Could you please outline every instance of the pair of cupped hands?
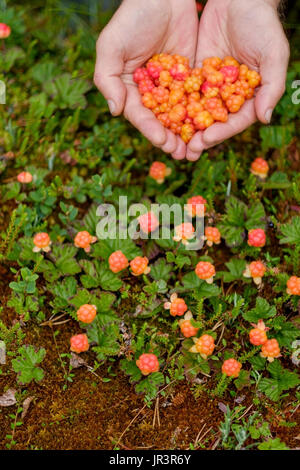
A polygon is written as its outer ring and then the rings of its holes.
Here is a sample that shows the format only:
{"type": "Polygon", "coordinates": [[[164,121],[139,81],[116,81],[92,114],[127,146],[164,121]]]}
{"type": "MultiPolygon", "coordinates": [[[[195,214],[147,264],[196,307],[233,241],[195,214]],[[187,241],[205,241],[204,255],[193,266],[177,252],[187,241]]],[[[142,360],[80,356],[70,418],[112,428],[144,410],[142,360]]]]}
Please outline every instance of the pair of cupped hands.
{"type": "Polygon", "coordinates": [[[284,33],[277,11],[279,0],[208,0],[199,23],[195,0],[124,0],[109,23],[101,33],[97,42],[97,56],[94,81],[96,85],[107,100],[112,115],[124,114],[127,119],[155,146],[177,159],[197,160],[203,151],[241,132],[258,119],[265,124],[270,123],[272,112],[285,90],[286,73],[289,57],[289,45],[284,33]],[[260,73],[262,78],[262,84],[253,99],[246,101],[238,113],[229,115],[227,123],[216,123],[204,131],[197,132],[187,146],[181,138],[162,126],[153,113],[142,105],[140,93],[133,79],[133,72],[155,54],[161,52],[189,57],[191,67],[201,67],[202,60],[207,57],[216,56],[220,57],[231,56],[260,73]]]}

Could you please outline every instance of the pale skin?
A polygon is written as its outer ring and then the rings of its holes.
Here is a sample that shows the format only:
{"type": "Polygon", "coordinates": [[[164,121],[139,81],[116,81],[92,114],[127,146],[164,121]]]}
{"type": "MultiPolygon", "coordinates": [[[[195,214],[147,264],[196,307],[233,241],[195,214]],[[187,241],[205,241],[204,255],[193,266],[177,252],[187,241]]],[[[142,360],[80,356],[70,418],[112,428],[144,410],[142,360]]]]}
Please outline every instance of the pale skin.
{"type": "Polygon", "coordinates": [[[265,124],[270,123],[272,111],[284,92],[286,73],[289,57],[289,46],[277,14],[278,0],[208,0],[199,25],[195,0],[124,0],[121,6],[99,36],[97,43],[97,57],[94,80],[96,85],[107,100],[111,111],[114,116],[122,114],[156,146],[166,153],[171,153],[173,158],[194,161],[198,159],[203,151],[243,131],[258,119],[265,124]],[[203,132],[197,132],[187,145],[169,130],[164,128],[151,111],[142,105],[140,95],[132,77],[134,70],[143,65],[153,55],[160,52],[183,55],[189,58],[191,67],[201,66],[201,61],[206,57],[231,55],[239,61],[260,72],[262,79],[262,85],[254,98],[246,102],[239,113],[231,115],[226,123],[216,123],[203,132]]]}

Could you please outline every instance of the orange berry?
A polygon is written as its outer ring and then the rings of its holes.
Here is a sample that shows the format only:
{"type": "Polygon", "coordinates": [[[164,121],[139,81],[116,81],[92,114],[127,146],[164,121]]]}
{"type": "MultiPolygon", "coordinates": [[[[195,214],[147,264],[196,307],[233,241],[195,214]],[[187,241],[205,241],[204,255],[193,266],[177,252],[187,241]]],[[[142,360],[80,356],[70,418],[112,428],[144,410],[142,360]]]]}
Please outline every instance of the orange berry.
{"type": "Polygon", "coordinates": [[[196,275],[202,280],[204,280],[209,283],[212,283],[214,275],[216,274],[214,266],[210,262],[200,261],[196,266],[195,271],[196,275]]]}
{"type": "Polygon", "coordinates": [[[202,111],[195,116],[194,120],[195,128],[198,130],[204,130],[209,127],[214,123],[214,120],[211,114],[207,111],[202,111]]]}
{"type": "Polygon", "coordinates": [[[187,78],[184,83],[184,87],[187,93],[191,93],[199,91],[202,83],[202,79],[196,76],[191,76],[187,78]]]}
{"type": "Polygon", "coordinates": [[[187,338],[191,337],[196,336],[197,333],[199,329],[193,326],[192,325],[190,320],[183,320],[179,322],[181,333],[187,338]]]}
{"type": "Polygon", "coordinates": [[[85,334],[77,334],[79,335],[72,336],[70,340],[71,348],[70,346],[71,351],[78,353],[84,352],[88,350],[89,349],[89,345],[87,335],[85,334]]]}
{"type": "Polygon", "coordinates": [[[78,320],[82,322],[87,324],[92,323],[95,318],[97,313],[97,309],[95,305],[85,304],[84,303],[77,311],[77,316],[78,320]]]}
{"type": "Polygon", "coordinates": [[[165,163],[157,161],[156,161],[152,163],[152,164],[149,171],[149,176],[155,180],[160,184],[164,182],[165,178],[170,174],[171,170],[167,167],[165,163]]]}
{"type": "Polygon", "coordinates": [[[109,264],[109,266],[112,272],[117,273],[127,268],[129,264],[127,257],[119,250],[117,250],[110,255],[108,260],[109,264]]]}
{"type": "Polygon", "coordinates": [[[33,178],[32,174],[24,171],[18,174],[17,179],[20,183],[27,184],[32,182],[33,178]]]}
{"type": "Polygon", "coordinates": [[[156,100],[152,94],[151,92],[146,92],[142,97],[142,102],[145,107],[150,109],[154,109],[158,104],[156,100]]]}
{"type": "Polygon", "coordinates": [[[171,302],[170,310],[170,314],[173,316],[182,316],[186,312],[188,308],[184,300],[185,299],[179,298],[178,297],[171,302]]]}
{"type": "Polygon", "coordinates": [[[240,68],[239,69],[239,79],[242,80],[246,80],[247,78],[248,73],[249,71],[248,67],[244,64],[241,64],[240,68]]]}
{"type": "Polygon", "coordinates": [[[157,118],[163,125],[163,126],[167,128],[170,127],[171,123],[169,116],[169,112],[167,112],[163,113],[157,114],[157,118]]]}
{"type": "Polygon", "coordinates": [[[190,198],[189,198],[187,202],[187,210],[188,214],[192,217],[197,216],[203,217],[206,211],[206,205],[207,201],[201,196],[194,196],[190,198]]]}
{"type": "Polygon", "coordinates": [[[196,340],[195,346],[198,353],[199,352],[200,353],[202,357],[206,359],[209,356],[213,353],[215,346],[214,342],[214,338],[210,335],[206,334],[204,334],[196,340]]]}
{"type": "Polygon", "coordinates": [[[255,88],[259,85],[261,81],[261,77],[259,74],[259,73],[254,70],[249,70],[246,76],[249,84],[251,88],[255,88]]]}
{"type": "Polygon", "coordinates": [[[188,117],[192,118],[192,119],[196,117],[197,115],[198,114],[203,111],[203,107],[200,102],[195,101],[187,105],[187,113],[188,117]]]}
{"type": "Polygon", "coordinates": [[[212,116],[215,121],[223,122],[227,122],[228,118],[228,112],[226,108],[224,107],[220,107],[210,111],[210,112],[212,116]]]}
{"type": "Polygon", "coordinates": [[[160,86],[153,88],[152,93],[152,94],[157,103],[167,103],[169,99],[169,90],[161,86],[160,86]]]}
{"type": "Polygon", "coordinates": [[[215,97],[219,95],[219,88],[216,86],[211,85],[208,81],[206,81],[202,84],[201,89],[201,91],[204,95],[205,97],[210,98],[215,97]]]}
{"type": "Polygon", "coordinates": [[[180,104],[178,104],[174,106],[169,113],[169,117],[171,121],[172,122],[176,123],[180,123],[182,120],[183,122],[186,117],[186,110],[184,106],[180,104]]]}
{"type": "Polygon", "coordinates": [[[267,161],[262,158],[257,158],[252,162],[251,167],[251,172],[255,175],[260,177],[263,179],[267,177],[269,170],[269,166],[267,162],[267,161]]]}
{"type": "Polygon", "coordinates": [[[193,125],[189,123],[185,123],[182,127],[181,132],[181,137],[184,142],[187,143],[190,141],[195,133],[195,130],[193,125]]]}
{"type": "Polygon", "coordinates": [[[260,229],[253,229],[248,232],[248,245],[250,246],[257,247],[261,247],[265,246],[266,240],[266,235],[264,230],[259,228],[260,229]]]}
{"type": "Polygon", "coordinates": [[[90,250],[90,246],[91,244],[96,242],[97,238],[92,236],[89,232],[85,231],[79,231],[75,237],[74,241],[74,245],[78,248],[82,248],[87,252],[91,251],[90,250]]]}
{"type": "Polygon", "coordinates": [[[262,345],[261,356],[267,358],[268,361],[271,362],[276,358],[280,357],[280,350],[278,342],[276,339],[269,339],[262,345]]]}
{"type": "Polygon", "coordinates": [[[163,70],[160,74],[159,79],[159,83],[161,86],[166,88],[169,87],[173,80],[173,78],[170,74],[168,70],[163,70]]]}
{"type": "Polygon", "coordinates": [[[224,101],[228,101],[226,100],[231,97],[235,92],[235,91],[236,88],[234,83],[228,84],[226,83],[221,86],[220,91],[221,96],[224,101]]]}
{"type": "Polygon", "coordinates": [[[215,227],[206,227],[205,230],[205,238],[207,241],[207,245],[209,246],[213,246],[213,244],[220,244],[221,242],[221,235],[219,230],[215,227]]]}
{"type": "Polygon", "coordinates": [[[143,257],[137,256],[130,262],[130,267],[132,271],[133,275],[138,276],[143,274],[147,274],[150,272],[150,268],[148,266],[149,261],[147,257],[143,257]]]}
{"type": "Polygon", "coordinates": [[[205,59],[204,58],[202,65],[203,63],[203,68],[208,66],[214,68],[214,69],[218,69],[220,68],[222,64],[222,60],[218,57],[210,57],[205,59]]]}
{"type": "Polygon", "coordinates": [[[238,377],[242,366],[242,364],[236,360],[232,358],[231,359],[225,360],[222,366],[222,373],[225,374],[230,377],[238,377]]]}
{"type": "Polygon", "coordinates": [[[264,264],[260,261],[254,261],[250,263],[249,268],[251,275],[252,278],[259,278],[263,277],[266,271],[266,268],[264,264]]]}
{"type": "Polygon", "coordinates": [[[33,242],[35,246],[33,249],[34,252],[44,251],[46,252],[50,251],[51,240],[50,239],[49,235],[45,232],[40,232],[35,235],[33,239],[33,242]]]}
{"type": "Polygon", "coordinates": [[[188,222],[179,225],[175,227],[175,233],[174,240],[177,241],[181,241],[181,239],[183,243],[190,239],[194,237],[194,234],[195,230],[192,224],[188,222]]]}
{"type": "Polygon", "coordinates": [[[241,95],[233,94],[226,100],[226,105],[228,109],[231,113],[235,113],[239,111],[241,107],[244,103],[245,102],[245,98],[241,95]]]}
{"type": "Polygon", "coordinates": [[[291,276],[287,282],[287,293],[291,295],[295,295],[300,296],[300,277],[295,276],[291,276]]]}
{"type": "Polygon", "coordinates": [[[224,66],[234,66],[239,68],[240,66],[237,60],[230,56],[227,56],[223,59],[222,64],[224,66]]]}

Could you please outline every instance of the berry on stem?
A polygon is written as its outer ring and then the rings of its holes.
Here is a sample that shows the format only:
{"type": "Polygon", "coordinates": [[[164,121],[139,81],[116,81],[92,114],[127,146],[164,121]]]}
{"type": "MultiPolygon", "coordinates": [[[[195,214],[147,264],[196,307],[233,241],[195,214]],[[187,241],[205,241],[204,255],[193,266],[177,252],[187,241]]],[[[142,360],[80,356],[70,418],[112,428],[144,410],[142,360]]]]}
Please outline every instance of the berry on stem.
{"type": "Polygon", "coordinates": [[[82,322],[87,324],[92,323],[95,318],[97,313],[97,309],[95,305],[87,304],[83,304],[77,311],[77,316],[78,320],[82,322]]]}
{"type": "Polygon", "coordinates": [[[275,357],[276,358],[277,358],[281,356],[278,341],[275,339],[268,339],[262,346],[261,352],[260,355],[268,360],[269,362],[273,362],[275,357]]]}
{"type": "Polygon", "coordinates": [[[291,295],[295,295],[300,296],[300,277],[294,276],[292,276],[288,279],[287,284],[287,293],[291,295]]]}
{"type": "Polygon", "coordinates": [[[192,224],[188,222],[185,222],[175,227],[175,235],[172,239],[178,242],[182,241],[181,242],[184,244],[188,244],[189,240],[195,237],[195,230],[192,224]]]}
{"type": "Polygon", "coordinates": [[[211,335],[205,334],[201,336],[201,337],[193,339],[195,344],[188,350],[191,352],[196,353],[200,353],[201,357],[205,359],[213,353],[215,346],[214,339],[211,335]]]}
{"type": "Polygon", "coordinates": [[[238,377],[242,366],[242,364],[235,359],[233,358],[225,360],[222,366],[222,373],[228,376],[229,377],[238,377]]]}
{"type": "Polygon", "coordinates": [[[51,250],[50,246],[52,242],[51,241],[49,235],[45,232],[40,232],[35,235],[33,239],[34,246],[33,251],[34,252],[36,253],[41,251],[48,252],[51,250]]]}
{"type": "Polygon", "coordinates": [[[261,179],[265,179],[267,177],[269,170],[269,166],[267,162],[267,161],[262,158],[257,158],[252,162],[251,167],[251,173],[261,178],[261,179]]]}
{"type": "Polygon", "coordinates": [[[127,268],[129,264],[127,257],[123,254],[121,250],[117,250],[110,255],[108,260],[109,264],[109,267],[112,272],[117,273],[127,268]]]}
{"type": "Polygon", "coordinates": [[[194,196],[190,198],[189,198],[187,202],[186,208],[189,215],[192,217],[198,216],[199,217],[204,217],[204,215],[206,211],[206,205],[207,201],[201,196],[194,196]]]}
{"type": "Polygon", "coordinates": [[[151,373],[159,371],[159,362],[157,356],[154,354],[148,353],[144,353],[136,360],[136,364],[138,368],[139,368],[143,375],[148,375],[151,373]]]}
{"type": "Polygon", "coordinates": [[[170,175],[172,170],[171,169],[167,167],[165,163],[157,161],[156,161],[152,163],[152,164],[149,171],[149,176],[155,180],[158,184],[162,184],[164,181],[166,177],[170,175]]]}
{"type": "Polygon", "coordinates": [[[255,284],[260,285],[261,285],[262,281],[262,277],[263,277],[266,271],[266,266],[260,261],[254,261],[247,265],[245,270],[243,274],[243,276],[248,278],[252,277],[255,284]]]}
{"type": "Polygon", "coordinates": [[[33,178],[32,174],[29,172],[28,172],[25,171],[18,174],[17,177],[18,182],[25,184],[28,184],[32,182],[33,178]]]}
{"type": "Polygon", "coordinates": [[[255,327],[249,331],[249,339],[251,344],[258,346],[265,344],[268,338],[267,337],[266,331],[270,330],[265,325],[263,321],[264,320],[259,320],[257,324],[250,324],[255,327]]]}
{"type": "Polygon", "coordinates": [[[261,248],[259,247],[264,247],[266,242],[266,235],[264,230],[259,228],[257,229],[253,229],[248,232],[248,245],[251,246],[261,248]]]}
{"type": "Polygon", "coordinates": [[[144,214],[140,216],[139,217],[138,219],[142,232],[147,233],[145,234],[150,233],[154,231],[158,228],[159,224],[159,222],[156,216],[153,212],[149,212],[144,214]]]}
{"type": "Polygon", "coordinates": [[[90,233],[86,231],[79,231],[75,237],[74,242],[75,247],[79,248],[83,248],[86,253],[90,253],[91,246],[89,246],[97,241],[97,237],[90,235],[90,233]]]}
{"type": "Polygon", "coordinates": [[[204,280],[209,284],[213,283],[213,278],[216,274],[214,266],[209,262],[203,261],[201,261],[196,265],[195,272],[199,279],[204,280]]]}
{"type": "Polygon", "coordinates": [[[130,263],[130,267],[133,275],[138,276],[143,274],[147,274],[150,272],[150,268],[148,265],[149,261],[147,257],[136,256],[130,263]]]}
{"type": "Polygon", "coordinates": [[[86,334],[77,334],[79,335],[72,336],[70,340],[71,347],[70,345],[71,352],[72,351],[76,353],[79,353],[88,351],[89,347],[89,344],[88,339],[86,334]]]}
{"type": "Polygon", "coordinates": [[[221,242],[221,235],[219,230],[215,227],[205,227],[205,234],[204,238],[207,242],[207,245],[210,247],[214,245],[212,244],[220,244],[221,242]]]}
{"type": "Polygon", "coordinates": [[[191,324],[191,321],[193,318],[192,314],[189,310],[184,316],[184,318],[180,320],[179,320],[178,324],[179,322],[180,329],[184,337],[188,338],[191,337],[196,336],[196,335],[199,330],[199,328],[195,327],[191,324]]]}
{"type": "Polygon", "coordinates": [[[184,299],[178,297],[176,293],[173,293],[170,298],[170,302],[165,302],[164,304],[164,308],[168,310],[170,310],[170,314],[173,316],[182,316],[188,309],[188,308],[184,300],[184,299]]]}

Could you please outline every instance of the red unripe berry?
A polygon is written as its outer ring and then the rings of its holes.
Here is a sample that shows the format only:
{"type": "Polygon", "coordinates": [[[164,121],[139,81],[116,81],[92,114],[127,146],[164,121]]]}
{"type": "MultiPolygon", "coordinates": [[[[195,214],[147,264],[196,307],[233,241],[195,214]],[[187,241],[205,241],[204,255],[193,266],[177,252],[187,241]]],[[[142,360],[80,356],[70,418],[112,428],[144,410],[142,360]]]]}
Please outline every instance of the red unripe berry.
{"type": "Polygon", "coordinates": [[[143,257],[137,256],[130,262],[130,267],[132,271],[133,275],[138,276],[144,274],[146,274],[150,272],[150,268],[148,266],[149,261],[147,257],[143,257]]]}
{"type": "Polygon", "coordinates": [[[248,245],[250,246],[257,247],[261,247],[265,246],[266,240],[266,235],[264,230],[259,228],[257,229],[253,229],[248,232],[248,245]]]}
{"type": "Polygon", "coordinates": [[[287,293],[291,295],[296,295],[300,296],[300,277],[295,276],[291,276],[287,282],[287,293]]]}
{"type": "Polygon", "coordinates": [[[141,230],[145,233],[149,233],[154,231],[158,228],[159,224],[159,222],[157,218],[154,213],[150,211],[150,212],[144,214],[140,216],[139,216],[138,220],[140,225],[141,230]]]}
{"type": "Polygon", "coordinates": [[[149,375],[150,373],[157,372],[159,369],[159,364],[157,356],[153,354],[145,353],[143,353],[136,362],[137,367],[139,368],[143,375],[149,375]]]}
{"type": "Polygon", "coordinates": [[[128,267],[129,263],[127,257],[123,254],[121,250],[117,250],[110,255],[108,260],[109,264],[109,266],[112,272],[117,273],[128,267]]]}
{"type": "Polygon", "coordinates": [[[77,334],[79,335],[72,336],[70,340],[71,348],[70,346],[71,351],[76,352],[74,353],[79,353],[88,351],[89,347],[89,344],[88,339],[86,334],[77,334]]]}
{"type": "Polygon", "coordinates": [[[206,81],[202,84],[201,88],[201,92],[206,96],[204,97],[211,98],[219,95],[219,88],[213,85],[207,81],[206,81]]]}
{"type": "Polygon", "coordinates": [[[149,79],[149,74],[147,69],[145,68],[140,68],[136,69],[133,75],[133,77],[134,81],[138,84],[141,81],[147,79],[149,79]]]}
{"type": "Polygon", "coordinates": [[[222,373],[225,374],[230,377],[238,377],[242,366],[242,364],[236,360],[232,358],[231,359],[225,360],[222,366],[222,373]]]}
{"type": "Polygon", "coordinates": [[[151,79],[149,77],[148,79],[144,79],[140,81],[138,85],[140,94],[142,94],[142,95],[148,92],[151,92],[155,86],[155,85],[151,79]]]}
{"type": "Polygon", "coordinates": [[[32,182],[33,178],[32,174],[24,171],[18,174],[17,179],[20,183],[27,184],[32,182]]]}
{"type": "Polygon", "coordinates": [[[197,216],[203,217],[206,211],[206,207],[207,201],[201,196],[194,196],[190,198],[189,198],[187,202],[187,210],[188,214],[192,217],[197,216]]]}
{"type": "Polygon", "coordinates": [[[160,74],[163,70],[163,66],[157,61],[149,61],[147,64],[147,70],[151,78],[155,79],[159,79],[160,75],[160,74]]]}
{"type": "Polygon", "coordinates": [[[84,303],[77,311],[77,316],[78,320],[82,322],[87,324],[92,323],[95,318],[97,314],[97,309],[95,305],[85,304],[84,303]]]}
{"type": "Polygon", "coordinates": [[[235,66],[230,65],[232,66],[227,65],[229,66],[225,66],[220,69],[220,73],[222,73],[224,78],[225,83],[233,83],[238,79],[239,73],[239,68],[235,66]]]}
{"type": "Polygon", "coordinates": [[[257,158],[252,162],[251,167],[251,171],[253,174],[262,178],[266,178],[267,174],[268,176],[269,166],[267,162],[267,161],[262,158],[257,158]]]}
{"type": "Polygon", "coordinates": [[[202,280],[206,280],[206,281],[211,283],[213,282],[213,278],[216,273],[215,270],[214,265],[209,262],[201,261],[196,265],[195,271],[196,275],[202,280]]]}
{"type": "Polygon", "coordinates": [[[11,28],[6,24],[4,23],[0,23],[0,39],[4,39],[10,36],[11,32],[11,28]]]}
{"type": "Polygon", "coordinates": [[[278,342],[276,339],[268,339],[262,346],[261,352],[261,356],[267,358],[269,362],[271,362],[276,358],[280,357],[280,350],[278,342]]]}

